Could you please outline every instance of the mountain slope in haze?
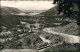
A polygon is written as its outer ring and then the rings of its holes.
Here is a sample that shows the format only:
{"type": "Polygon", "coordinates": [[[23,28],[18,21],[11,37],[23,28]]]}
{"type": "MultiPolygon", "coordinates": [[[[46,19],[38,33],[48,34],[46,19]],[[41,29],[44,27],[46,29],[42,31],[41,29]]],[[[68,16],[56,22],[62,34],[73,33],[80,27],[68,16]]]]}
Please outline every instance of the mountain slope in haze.
{"type": "Polygon", "coordinates": [[[2,6],[0,7],[1,13],[1,15],[12,15],[17,14],[21,12],[19,9],[12,7],[8,7],[2,6]]]}
{"type": "Polygon", "coordinates": [[[41,13],[42,15],[47,16],[53,16],[57,15],[57,6],[55,6],[45,12],[41,13]]]}

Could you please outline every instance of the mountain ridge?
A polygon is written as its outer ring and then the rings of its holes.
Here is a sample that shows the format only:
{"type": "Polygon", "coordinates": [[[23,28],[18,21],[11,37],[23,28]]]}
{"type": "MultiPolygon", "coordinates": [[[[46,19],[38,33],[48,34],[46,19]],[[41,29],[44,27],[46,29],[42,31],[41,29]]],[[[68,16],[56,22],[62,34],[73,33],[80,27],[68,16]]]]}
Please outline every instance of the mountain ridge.
{"type": "Polygon", "coordinates": [[[1,12],[0,14],[3,15],[12,15],[17,14],[21,12],[19,9],[12,7],[1,6],[0,8],[1,12]]]}

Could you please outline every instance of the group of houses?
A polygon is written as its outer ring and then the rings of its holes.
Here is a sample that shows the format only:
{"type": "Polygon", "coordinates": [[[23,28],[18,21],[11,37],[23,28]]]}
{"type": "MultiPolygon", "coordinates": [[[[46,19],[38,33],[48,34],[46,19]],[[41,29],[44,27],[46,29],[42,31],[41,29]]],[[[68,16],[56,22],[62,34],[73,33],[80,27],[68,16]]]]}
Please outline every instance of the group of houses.
{"type": "Polygon", "coordinates": [[[24,27],[24,31],[26,31],[28,28],[28,32],[37,32],[41,29],[40,24],[41,23],[37,23],[37,20],[35,23],[31,24],[27,22],[24,22],[20,21],[21,25],[25,26],[24,27]]]}
{"type": "MultiPolygon", "coordinates": [[[[41,30],[40,23],[37,23],[37,20],[35,23],[31,24],[27,22],[20,21],[20,25],[17,26],[22,26],[24,28],[20,29],[22,28],[16,28],[15,27],[11,29],[13,30],[16,32],[24,33],[25,32],[31,33],[32,32],[39,32],[37,31],[41,30]],[[16,30],[14,30],[15,28],[16,30]]],[[[6,40],[11,40],[12,39],[11,36],[13,35],[13,31],[6,30],[8,29],[4,26],[2,26],[3,29],[1,33],[0,32],[0,36],[7,36],[7,38],[6,38],[1,39],[0,37],[0,41],[3,42],[8,41],[6,40]]]]}

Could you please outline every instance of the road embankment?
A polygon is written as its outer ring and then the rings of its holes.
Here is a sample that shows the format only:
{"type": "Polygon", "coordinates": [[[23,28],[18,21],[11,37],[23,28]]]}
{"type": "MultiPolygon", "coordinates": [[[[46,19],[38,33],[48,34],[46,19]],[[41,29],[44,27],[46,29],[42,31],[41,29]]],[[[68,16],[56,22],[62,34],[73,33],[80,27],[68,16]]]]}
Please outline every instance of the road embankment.
{"type": "Polygon", "coordinates": [[[56,32],[55,32],[54,28],[46,28],[42,30],[45,31],[45,32],[54,34],[62,36],[65,40],[66,43],[80,43],[80,36],[71,35],[62,33],[56,32]]]}

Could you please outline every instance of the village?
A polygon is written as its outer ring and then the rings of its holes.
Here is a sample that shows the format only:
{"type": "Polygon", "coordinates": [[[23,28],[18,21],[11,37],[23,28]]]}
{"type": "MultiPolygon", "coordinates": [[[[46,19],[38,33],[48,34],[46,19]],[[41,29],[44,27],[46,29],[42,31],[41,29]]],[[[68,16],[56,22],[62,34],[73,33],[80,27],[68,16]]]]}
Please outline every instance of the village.
{"type": "MultiPolygon", "coordinates": [[[[7,29],[7,27],[4,26],[2,26],[2,28],[3,29],[0,36],[1,38],[0,38],[1,43],[5,44],[5,48],[10,48],[11,45],[14,43],[15,44],[16,43],[17,44],[17,48],[19,46],[18,44],[23,44],[20,46],[21,49],[22,47],[25,48],[24,43],[26,44],[30,44],[30,46],[27,45],[25,45],[29,47],[31,46],[31,47],[33,47],[38,50],[42,48],[42,49],[47,47],[49,47],[52,45],[56,42],[57,43],[59,40],[63,38],[59,38],[59,36],[56,35],[55,36],[52,36],[52,38],[49,37],[50,34],[47,33],[45,32],[43,32],[43,29],[46,27],[42,26],[42,24],[38,22],[39,21],[39,19],[34,20],[35,22],[34,23],[29,23],[30,22],[20,21],[20,24],[19,25],[15,25],[16,26],[10,29],[7,29]],[[49,37],[50,40],[46,39],[46,37],[49,37]],[[58,41],[52,40],[52,39],[56,39],[58,41]],[[28,43],[28,41],[31,41],[31,44],[30,43],[28,43]],[[10,43],[8,43],[8,45],[6,45],[7,43],[6,42],[10,42],[10,43]],[[11,44],[11,42],[14,42],[11,44]],[[32,41],[31,39],[33,39],[32,41]],[[11,44],[10,46],[9,44],[11,44]],[[28,39],[28,40],[25,40],[28,39]],[[22,41],[25,41],[25,42],[22,41]],[[31,37],[33,37],[31,38],[31,37]],[[40,48],[40,47],[42,47],[40,48]],[[30,38],[29,37],[30,37],[30,38]],[[57,38],[58,37],[58,38],[57,38]],[[30,40],[29,39],[30,39],[30,40]],[[57,39],[58,39],[58,40],[57,39]],[[27,41],[27,42],[26,41],[27,41]],[[35,44],[34,44],[35,43],[35,44]],[[9,46],[8,46],[9,45],[9,46]]],[[[15,45],[14,46],[12,46],[14,49],[15,45]]],[[[63,41],[63,40],[60,40],[63,41]]]]}
{"type": "MultiPolygon", "coordinates": [[[[30,24],[26,22],[20,21],[20,25],[15,25],[17,26],[13,28],[10,30],[6,30],[8,29],[4,26],[2,26],[2,30],[3,29],[0,36],[12,36],[14,32],[16,32],[20,34],[27,33],[32,33],[37,32],[42,30],[42,27],[40,27],[40,23],[37,23],[37,20],[34,24],[30,24]]],[[[1,42],[5,42],[7,40],[11,40],[11,38],[3,39],[5,38],[1,39],[0,38],[1,42]]]]}

